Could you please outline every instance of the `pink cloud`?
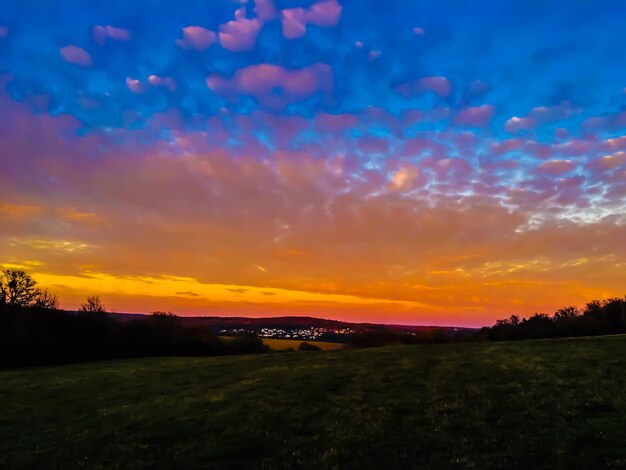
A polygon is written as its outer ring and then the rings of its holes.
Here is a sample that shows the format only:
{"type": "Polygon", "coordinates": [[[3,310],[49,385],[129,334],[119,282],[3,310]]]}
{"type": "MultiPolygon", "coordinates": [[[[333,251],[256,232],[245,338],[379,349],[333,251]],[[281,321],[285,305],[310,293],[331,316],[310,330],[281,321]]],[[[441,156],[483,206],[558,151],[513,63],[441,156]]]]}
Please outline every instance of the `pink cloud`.
{"type": "Polygon", "coordinates": [[[570,160],[552,160],[543,163],[538,167],[539,171],[550,174],[554,175],[558,175],[563,173],[567,173],[575,168],[575,164],[570,160]]]}
{"type": "Polygon", "coordinates": [[[81,48],[77,46],[73,45],[68,45],[60,49],[61,56],[66,62],[85,67],[89,67],[92,65],[92,61],[91,57],[88,52],[81,48]]]}
{"type": "Polygon", "coordinates": [[[527,141],[525,148],[526,152],[527,152],[535,156],[535,157],[544,159],[551,158],[555,153],[555,149],[550,145],[534,141],[527,141]]]}
{"type": "Polygon", "coordinates": [[[603,172],[612,170],[626,164],[626,152],[621,151],[615,153],[611,155],[606,155],[600,158],[594,160],[588,164],[588,168],[601,172],[603,172]]]}
{"type": "Polygon", "coordinates": [[[581,112],[579,108],[573,107],[570,101],[564,101],[556,106],[547,106],[535,107],[525,116],[521,117],[515,116],[509,119],[505,124],[504,128],[507,132],[514,133],[523,130],[535,129],[538,125],[565,120],[581,112]]]}
{"type": "Polygon", "coordinates": [[[451,94],[452,86],[450,80],[445,77],[439,76],[434,76],[430,77],[424,77],[416,81],[407,82],[395,87],[394,91],[399,93],[406,97],[408,97],[426,92],[434,92],[441,98],[446,98],[451,94]]]}
{"type": "Polygon", "coordinates": [[[452,86],[450,81],[448,78],[440,76],[433,76],[431,77],[425,77],[421,78],[418,82],[418,87],[420,91],[430,91],[435,93],[441,98],[447,98],[451,94],[452,86]]]}
{"type": "Polygon", "coordinates": [[[174,92],[177,88],[177,84],[176,80],[170,77],[160,77],[156,75],[150,75],[148,78],[148,83],[153,86],[162,86],[174,92]]]}
{"type": "Polygon", "coordinates": [[[445,156],[446,152],[446,147],[439,143],[435,142],[431,139],[425,138],[412,138],[404,141],[404,145],[401,154],[402,156],[411,157],[422,156],[420,155],[426,154],[439,157],[445,156]]]}
{"type": "Polygon", "coordinates": [[[536,124],[536,122],[530,118],[526,117],[520,117],[514,116],[507,120],[504,126],[505,131],[510,133],[514,133],[518,132],[522,130],[526,130],[534,128],[536,124]]]}
{"type": "Polygon", "coordinates": [[[127,29],[119,28],[114,27],[109,25],[104,26],[100,25],[94,25],[92,32],[94,41],[100,45],[104,45],[108,39],[116,41],[129,41],[131,37],[131,33],[127,29]]]}
{"type": "Polygon", "coordinates": [[[345,113],[343,114],[332,114],[322,113],[315,116],[315,124],[319,131],[323,132],[329,130],[337,132],[343,131],[350,128],[355,128],[358,124],[358,118],[354,115],[345,113]]]}
{"type": "Polygon", "coordinates": [[[474,107],[469,107],[461,110],[454,119],[454,123],[461,126],[480,127],[484,127],[489,124],[495,112],[495,106],[488,104],[474,107]]]}
{"type": "Polygon", "coordinates": [[[569,138],[570,134],[568,130],[564,128],[557,128],[555,131],[555,138],[558,140],[564,140],[568,138],[569,138]]]}
{"type": "Polygon", "coordinates": [[[162,77],[155,75],[150,75],[144,83],[140,80],[127,77],[126,82],[128,88],[134,93],[139,94],[143,94],[148,90],[148,86],[155,87],[164,87],[174,92],[177,88],[177,82],[173,78],[169,77],[162,77]]]}
{"type": "Polygon", "coordinates": [[[415,125],[424,120],[424,114],[422,111],[413,109],[403,111],[401,116],[400,121],[403,126],[411,126],[415,125]]]}
{"type": "Polygon", "coordinates": [[[539,123],[545,123],[565,120],[581,112],[579,108],[574,107],[570,101],[564,101],[559,104],[552,106],[546,106],[536,107],[532,109],[528,116],[539,123]]]}
{"type": "Polygon", "coordinates": [[[306,34],[306,10],[302,8],[294,8],[292,9],[288,9],[282,10],[282,19],[283,35],[288,39],[294,39],[302,37],[306,34]]]}
{"type": "Polygon", "coordinates": [[[132,77],[127,77],[126,80],[126,84],[129,89],[130,90],[134,93],[139,94],[141,94],[145,92],[145,86],[140,80],[131,78],[132,77]]]}
{"type": "Polygon", "coordinates": [[[8,36],[9,34],[9,30],[6,26],[0,25],[0,38],[3,38],[8,36]]]}
{"type": "Polygon", "coordinates": [[[413,33],[416,35],[425,35],[425,29],[422,27],[414,27],[413,29],[413,33]]]}
{"type": "Polygon", "coordinates": [[[278,11],[273,1],[274,0],[255,0],[255,5],[254,10],[258,18],[262,21],[270,21],[276,19],[278,16],[278,11]]]}
{"type": "Polygon", "coordinates": [[[391,174],[390,180],[390,185],[392,189],[400,191],[405,191],[413,189],[420,183],[425,183],[425,178],[420,178],[421,174],[419,169],[411,164],[400,168],[391,174]]]}
{"type": "Polygon", "coordinates": [[[501,155],[518,150],[524,145],[525,141],[520,139],[509,139],[498,142],[491,142],[490,147],[491,151],[496,155],[501,155]]]}
{"type": "Polygon", "coordinates": [[[604,147],[608,150],[611,151],[622,150],[626,150],[626,136],[622,136],[618,137],[609,139],[604,143],[604,147]]]}
{"type": "Polygon", "coordinates": [[[253,65],[238,70],[230,80],[218,75],[212,75],[207,78],[207,85],[211,90],[220,95],[226,97],[239,94],[244,94],[256,97],[262,105],[281,108],[290,103],[309,98],[320,91],[326,98],[331,94],[333,82],[332,70],[328,65],[319,63],[300,69],[285,69],[276,65],[266,64],[253,65]]]}
{"type": "Polygon", "coordinates": [[[302,37],[306,34],[306,30],[307,24],[312,24],[321,27],[327,28],[336,26],[339,22],[341,16],[342,8],[340,4],[335,0],[325,0],[313,4],[308,9],[300,8],[282,9],[282,17],[283,35],[288,39],[294,39],[302,37]]]}
{"type": "Polygon", "coordinates": [[[258,19],[247,19],[245,16],[245,10],[241,8],[235,12],[235,20],[226,23],[220,26],[219,39],[221,45],[225,48],[231,51],[246,51],[254,48],[257,36],[262,26],[262,21],[258,19]]]}
{"type": "Polygon", "coordinates": [[[556,147],[561,154],[567,156],[581,156],[589,154],[593,149],[596,144],[595,140],[587,139],[573,139],[568,141],[562,142],[557,144],[556,147]]]}
{"type": "Polygon", "coordinates": [[[308,8],[307,21],[312,24],[322,27],[335,27],[339,22],[342,11],[342,6],[335,0],[326,0],[315,3],[308,8]]]}
{"type": "Polygon", "coordinates": [[[368,155],[376,154],[383,155],[387,154],[389,151],[389,140],[385,138],[370,136],[366,136],[357,140],[356,145],[359,151],[368,155]]]}
{"type": "Polygon", "coordinates": [[[215,42],[217,37],[216,33],[212,31],[199,26],[190,26],[183,28],[183,34],[182,39],[176,40],[176,44],[183,49],[194,49],[198,51],[202,51],[207,49],[215,42]]]}

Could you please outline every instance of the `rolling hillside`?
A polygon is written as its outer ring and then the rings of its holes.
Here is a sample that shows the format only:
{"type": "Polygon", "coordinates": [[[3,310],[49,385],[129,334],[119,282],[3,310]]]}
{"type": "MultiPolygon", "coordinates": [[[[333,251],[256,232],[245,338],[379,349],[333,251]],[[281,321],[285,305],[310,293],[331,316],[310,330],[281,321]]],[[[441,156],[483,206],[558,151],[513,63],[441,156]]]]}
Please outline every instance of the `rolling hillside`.
{"type": "Polygon", "coordinates": [[[485,468],[624,467],[626,463],[626,393],[626,336],[594,338],[495,343],[387,347],[382,349],[329,351],[212,358],[160,358],[0,371],[0,468],[39,467],[139,468],[144,466],[175,468],[392,468],[485,468]]]}

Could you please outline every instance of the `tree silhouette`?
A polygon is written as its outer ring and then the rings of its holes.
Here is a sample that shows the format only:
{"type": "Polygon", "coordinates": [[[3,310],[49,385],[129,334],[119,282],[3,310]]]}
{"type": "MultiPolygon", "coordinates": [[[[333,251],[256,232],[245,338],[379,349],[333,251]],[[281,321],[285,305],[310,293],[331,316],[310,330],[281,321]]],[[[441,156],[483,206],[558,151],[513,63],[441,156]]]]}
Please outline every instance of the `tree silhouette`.
{"type": "Polygon", "coordinates": [[[26,307],[32,305],[40,291],[36,288],[37,282],[28,274],[21,270],[5,270],[0,275],[0,302],[12,306],[26,307]]]}
{"type": "Polygon", "coordinates": [[[46,289],[38,289],[32,303],[33,307],[45,310],[54,310],[58,309],[58,300],[56,295],[52,294],[46,289]]]}
{"type": "Polygon", "coordinates": [[[580,315],[581,313],[578,308],[572,306],[568,306],[570,307],[565,307],[560,309],[555,312],[554,317],[555,321],[567,319],[574,318],[580,315]]]}
{"type": "Polygon", "coordinates": [[[81,305],[80,311],[86,313],[106,313],[106,310],[101,300],[98,296],[89,296],[86,302],[81,305]]]}

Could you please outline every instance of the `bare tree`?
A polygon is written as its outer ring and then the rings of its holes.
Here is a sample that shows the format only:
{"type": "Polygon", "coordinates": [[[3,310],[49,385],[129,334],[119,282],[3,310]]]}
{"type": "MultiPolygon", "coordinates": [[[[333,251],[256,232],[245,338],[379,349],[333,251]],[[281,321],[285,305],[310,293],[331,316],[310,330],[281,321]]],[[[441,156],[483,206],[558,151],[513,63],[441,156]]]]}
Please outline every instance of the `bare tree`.
{"type": "Polygon", "coordinates": [[[98,296],[89,296],[86,302],[81,305],[80,310],[81,312],[92,313],[106,313],[106,310],[101,300],[98,296]]]}
{"type": "Polygon", "coordinates": [[[46,289],[38,289],[35,297],[31,305],[36,308],[50,310],[54,310],[58,309],[58,299],[56,295],[52,294],[46,289]]]}
{"type": "Polygon", "coordinates": [[[5,270],[0,275],[0,303],[4,303],[8,305],[26,307],[32,304],[40,291],[36,288],[37,282],[28,274],[21,270],[5,270]]]}

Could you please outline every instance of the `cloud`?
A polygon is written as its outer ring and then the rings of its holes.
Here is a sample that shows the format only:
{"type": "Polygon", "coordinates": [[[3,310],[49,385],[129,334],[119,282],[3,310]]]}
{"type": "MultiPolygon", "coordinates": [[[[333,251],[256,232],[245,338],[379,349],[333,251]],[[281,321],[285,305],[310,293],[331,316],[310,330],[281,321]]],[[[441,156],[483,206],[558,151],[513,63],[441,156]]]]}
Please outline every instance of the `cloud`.
{"type": "Polygon", "coordinates": [[[572,171],[576,167],[575,163],[570,160],[553,160],[542,163],[538,168],[541,172],[550,173],[548,174],[558,175],[572,171]]]}
{"type": "Polygon", "coordinates": [[[427,76],[429,77],[424,77],[416,81],[407,82],[396,87],[395,91],[400,93],[407,97],[424,92],[432,92],[441,98],[444,99],[449,97],[452,91],[452,86],[451,82],[448,78],[441,76],[427,76]]]}
{"type": "Polygon", "coordinates": [[[541,125],[566,120],[573,116],[580,113],[580,109],[575,107],[568,101],[564,101],[559,104],[554,106],[541,106],[533,108],[526,116],[520,117],[515,116],[506,121],[504,128],[507,132],[514,133],[524,130],[532,130],[541,125]]]}
{"type": "Polygon", "coordinates": [[[413,187],[414,182],[416,182],[420,175],[419,168],[405,166],[398,170],[393,173],[391,177],[391,187],[396,190],[406,191],[413,187]]]}
{"type": "Polygon", "coordinates": [[[35,267],[41,275],[67,276],[74,290],[65,294],[85,297],[81,278],[101,273],[102,290],[124,305],[140,308],[168,301],[176,312],[273,313],[286,311],[340,314],[347,318],[492,320],[501,312],[545,310],[554,302],[583,300],[611,292],[623,294],[626,152],[624,99],[621,63],[606,56],[624,41],[618,6],[595,9],[557,0],[531,23],[518,21],[529,12],[512,2],[495,11],[488,36],[480,29],[484,0],[462,14],[443,6],[427,9],[419,2],[388,2],[380,9],[370,0],[275,2],[271,0],[185,3],[185,8],[170,0],[149,3],[109,0],[104,9],[93,2],[77,2],[72,15],[58,15],[51,2],[15,2],[1,14],[8,36],[0,40],[0,141],[2,145],[0,164],[0,263],[35,267]],[[533,52],[553,45],[551,18],[562,10],[559,41],[571,46],[555,63],[533,60],[533,52]],[[155,289],[144,292],[141,276],[159,277],[174,300],[155,289]],[[362,296],[380,302],[365,307],[352,298],[314,297],[302,293],[362,296]],[[510,48],[503,39],[513,33],[534,38],[510,48]],[[250,288],[243,302],[225,288],[250,288]],[[174,288],[159,276],[189,277],[174,288]],[[63,251],[66,242],[90,247],[84,250],[63,251]],[[582,13],[588,21],[582,30],[575,21],[582,13]],[[137,279],[132,291],[122,279],[137,279]],[[196,292],[199,296],[175,296],[176,292],[196,292]],[[396,300],[428,304],[397,305],[396,300]]]}
{"type": "Polygon", "coordinates": [[[108,39],[115,41],[129,41],[131,38],[131,34],[129,30],[121,28],[114,27],[109,25],[104,26],[100,25],[96,25],[93,27],[92,34],[95,42],[100,45],[104,45],[108,39]]]}
{"type": "MultiPolygon", "coordinates": [[[[257,18],[248,20],[245,16],[245,8],[240,8],[235,13],[235,20],[226,23],[220,26],[219,37],[220,44],[225,48],[231,51],[245,51],[253,49],[256,41],[257,36],[263,24],[261,20],[257,18]]],[[[262,10],[262,12],[267,14],[268,10],[262,10]]]]}
{"type": "Polygon", "coordinates": [[[92,65],[92,61],[91,57],[89,53],[83,49],[77,46],[73,45],[69,45],[61,48],[60,53],[61,56],[66,62],[85,67],[89,67],[92,65]]]}
{"type": "Polygon", "coordinates": [[[225,290],[238,294],[242,294],[248,291],[248,289],[242,288],[228,288],[225,290]]]}
{"type": "Polygon", "coordinates": [[[612,170],[622,166],[626,166],[626,152],[621,151],[614,154],[603,156],[592,161],[588,165],[590,169],[601,172],[604,172],[612,170]]]}
{"type": "Polygon", "coordinates": [[[463,126],[476,127],[485,127],[490,123],[495,113],[495,106],[487,104],[485,105],[465,108],[459,111],[453,120],[455,124],[463,126]]]}
{"type": "Polygon", "coordinates": [[[285,38],[290,39],[302,38],[306,33],[307,24],[312,24],[321,27],[328,28],[336,26],[339,22],[341,15],[342,7],[337,0],[324,0],[312,4],[308,9],[302,8],[294,8],[282,10],[282,25],[285,38]]]}
{"type": "Polygon", "coordinates": [[[188,26],[182,29],[182,38],[176,40],[176,44],[183,49],[193,49],[197,51],[203,51],[209,48],[214,43],[217,41],[217,37],[216,33],[212,31],[199,26],[188,26]]]}
{"type": "Polygon", "coordinates": [[[278,11],[275,5],[273,0],[255,0],[255,5],[254,10],[259,20],[264,21],[270,21],[276,19],[279,15],[278,11]]]}
{"type": "Polygon", "coordinates": [[[261,105],[273,108],[281,108],[288,104],[309,98],[320,93],[325,97],[329,97],[333,86],[332,70],[326,64],[316,64],[300,69],[286,69],[279,66],[268,64],[259,64],[237,70],[232,78],[228,79],[218,75],[212,75],[207,78],[207,85],[213,92],[224,97],[232,97],[242,94],[252,96],[258,99],[261,105]]]}
{"type": "Polygon", "coordinates": [[[532,129],[536,124],[531,118],[513,116],[505,122],[504,128],[507,132],[511,133],[515,133],[519,131],[524,130],[532,129]]]}
{"type": "Polygon", "coordinates": [[[162,77],[155,75],[151,75],[144,81],[143,81],[129,77],[126,78],[126,84],[130,91],[137,94],[143,94],[147,92],[149,88],[164,88],[172,92],[177,90],[177,81],[171,77],[162,77]]]}

